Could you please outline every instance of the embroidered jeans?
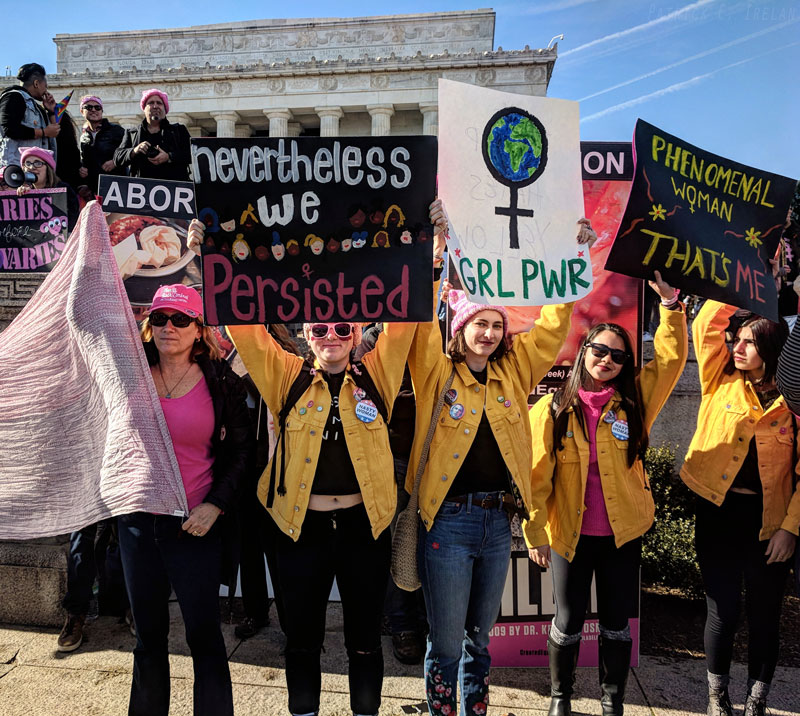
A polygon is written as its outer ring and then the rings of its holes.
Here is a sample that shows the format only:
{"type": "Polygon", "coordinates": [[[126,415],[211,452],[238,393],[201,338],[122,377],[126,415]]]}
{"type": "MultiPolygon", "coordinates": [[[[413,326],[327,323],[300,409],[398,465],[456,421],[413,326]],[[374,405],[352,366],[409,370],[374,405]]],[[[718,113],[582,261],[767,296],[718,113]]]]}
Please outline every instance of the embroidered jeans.
{"type": "Polygon", "coordinates": [[[509,521],[502,508],[484,509],[478,505],[484,496],[497,493],[473,493],[467,505],[444,501],[429,532],[420,526],[418,563],[430,628],[425,659],[425,681],[429,713],[433,716],[453,716],[457,713],[456,682],[461,683],[461,716],[482,716],[487,713],[490,658],[488,649],[490,632],[498,615],[510,558],[511,536],[509,521]]]}

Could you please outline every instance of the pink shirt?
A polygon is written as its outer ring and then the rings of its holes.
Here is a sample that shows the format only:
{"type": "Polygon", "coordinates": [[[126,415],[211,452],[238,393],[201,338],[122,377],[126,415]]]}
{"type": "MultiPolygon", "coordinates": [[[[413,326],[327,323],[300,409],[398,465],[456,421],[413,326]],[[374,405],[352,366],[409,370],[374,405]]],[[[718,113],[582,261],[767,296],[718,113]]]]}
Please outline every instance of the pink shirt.
{"type": "Polygon", "coordinates": [[[608,386],[599,392],[592,392],[579,389],[579,396],[589,438],[590,450],[590,457],[584,501],[585,505],[584,515],[581,528],[581,534],[592,536],[611,536],[613,532],[608,517],[597,460],[596,441],[596,434],[598,422],[604,406],[612,396],[615,390],[613,386],[608,386]]]}
{"type": "Polygon", "coordinates": [[[205,380],[201,378],[195,386],[184,396],[177,398],[161,398],[160,401],[166,420],[179,466],[190,510],[203,502],[211,487],[213,479],[213,458],[211,452],[214,423],[214,412],[212,399],[205,380]]]}

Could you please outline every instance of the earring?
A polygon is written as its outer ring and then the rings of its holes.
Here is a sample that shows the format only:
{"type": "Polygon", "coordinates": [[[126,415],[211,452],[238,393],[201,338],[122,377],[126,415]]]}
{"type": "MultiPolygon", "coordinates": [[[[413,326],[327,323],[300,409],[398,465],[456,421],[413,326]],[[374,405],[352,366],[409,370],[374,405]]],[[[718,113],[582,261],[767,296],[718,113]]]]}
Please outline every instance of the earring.
{"type": "Polygon", "coordinates": [[[198,343],[200,340],[200,338],[196,338],[194,341],[194,343],[198,343]]]}

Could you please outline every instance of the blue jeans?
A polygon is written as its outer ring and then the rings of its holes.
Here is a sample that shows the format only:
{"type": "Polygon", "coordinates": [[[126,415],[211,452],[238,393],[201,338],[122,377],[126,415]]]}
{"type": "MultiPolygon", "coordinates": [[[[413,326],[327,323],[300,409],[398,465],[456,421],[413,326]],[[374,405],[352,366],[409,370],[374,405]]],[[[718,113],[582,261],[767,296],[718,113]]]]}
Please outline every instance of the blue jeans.
{"type": "Polygon", "coordinates": [[[226,649],[220,628],[219,591],[221,564],[221,542],[218,523],[204,537],[193,537],[181,529],[182,518],[141,512],[119,516],[119,536],[124,572],[137,633],[129,711],[129,716],[167,716],[169,711],[170,687],[168,652],[169,615],[168,599],[174,587],[182,614],[194,669],[194,716],[233,716],[232,689],[226,649]]]}
{"type": "Polygon", "coordinates": [[[95,579],[104,573],[104,569],[106,549],[111,537],[111,520],[104,520],[100,522],[92,524],[70,534],[70,547],[68,555],[67,591],[63,600],[62,605],[70,614],[84,616],[88,614],[95,579]]]}
{"type": "Polygon", "coordinates": [[[456,681],[461,685],[461,716],[482,716],[487,712],[490,659],[488,648],[489,634],[498,616],[510,558],[511,534],[509,519],[501,507],[487,510],[478,506],[482,498],[493,493],[472,493],[469,504],[443,502],[429,533],[420,525],[418,564],[430,629],[425,660],[426,695],[431,716],[456,715],[456,681]]]}

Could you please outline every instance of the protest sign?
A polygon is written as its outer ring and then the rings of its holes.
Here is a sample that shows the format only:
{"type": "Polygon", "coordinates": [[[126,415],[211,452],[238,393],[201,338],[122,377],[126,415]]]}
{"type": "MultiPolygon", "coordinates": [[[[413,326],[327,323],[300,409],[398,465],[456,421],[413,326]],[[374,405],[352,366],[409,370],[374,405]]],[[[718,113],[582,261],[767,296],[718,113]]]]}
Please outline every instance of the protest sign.
{"type": "Polygon", "coordinates": [[[195,215],[194,185],[190,182],[145,179],[111,175],[100,175],[98,190],[109,227],[109,236],[126,291],[137,319],[142,318],[142,312],[149,306],[156,291],[161,285],[179,283],[200,288],[200,259],[186,247],[188,224],[195,215]]]}
{"type": "Polygon", "coordinates": [[[192,139],[193,166],[200,220],[206,225],[203,265],[205,319],[211,325],[306,321],[430,321],[432,301],[432,231],[427,210],[435,195],[436,139],[432,137],[354,137],[350,138],[206,139],[192,139]]]}
{"type": "Polygon", "coordinates": [[[795,184],[793,180],[753,168],[703,150],[640,119],[637,123],[634,136],[636,166],[633,186],[615,242],[606,264],[606,269],[641,278],[651,278],[657,269],[668,283],[690,293],[725,302],[775,320],[778,316],[776,290],[769,261],[774,257],[795,184]]]}
{"type": "Polygon", "coordinates": [[[469,299],[475,303],[514,306],[532,306],[574,300],[591,292],[592,280],[587,250],[575,242],[575,223],[583,214],[577,102],[515,95],[439,79],[439,195],[443,198],[450,225],[449,248],[469,299]]]}
{"type": "Polygon", "coordinates": [[[0,192],[0,273],[29,272],[47,272],[51,270],[63,252],[68,238],[67,209],[67,197],[65,188],[34,189],[21,196],[14,191],[0,192]]]}

